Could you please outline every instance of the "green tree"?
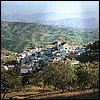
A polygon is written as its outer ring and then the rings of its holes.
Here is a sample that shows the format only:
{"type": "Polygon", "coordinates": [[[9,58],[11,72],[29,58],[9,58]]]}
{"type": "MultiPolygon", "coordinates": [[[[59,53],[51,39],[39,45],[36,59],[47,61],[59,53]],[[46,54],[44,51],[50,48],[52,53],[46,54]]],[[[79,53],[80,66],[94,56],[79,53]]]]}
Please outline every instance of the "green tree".
{"type": "Polygon", "coordinates": [[[39,78],[44,85],[43,88],[43,90],[46,85],[48,86],[52,85],[56,88],[55,89],[57,88],[62,90],[62,92],[67,88],[68,90],[69,87],[74,85],[76,79],[77,79],[74,68],[71,67],[70,63],[66,64],[65,64],[61,62],[56,62],[56,63],[49,65],[42,70],[38,73],[39,78]]]}
{"type": "Polygon", "coordinates": [[[21,85],[21,81],[18,76],[19,73],[15,67],[14,69],[10,69],[6,71],[5,70],[1,71],[1,93],[3,93],[3,99],[4,99],[6,94],[9,92],[15,91],[13,90],[17,88],[18,89],[21,85]]]}
{"type": "Polygon", "coordinates": [[[76,74],[78,78],[77,79],[77,85],[80,86],[80,89],[89,88],[98,88],[99,86],[99,63],[94,61],[95,62],[88,62],[77,66],[77,74],[76,74]]]}

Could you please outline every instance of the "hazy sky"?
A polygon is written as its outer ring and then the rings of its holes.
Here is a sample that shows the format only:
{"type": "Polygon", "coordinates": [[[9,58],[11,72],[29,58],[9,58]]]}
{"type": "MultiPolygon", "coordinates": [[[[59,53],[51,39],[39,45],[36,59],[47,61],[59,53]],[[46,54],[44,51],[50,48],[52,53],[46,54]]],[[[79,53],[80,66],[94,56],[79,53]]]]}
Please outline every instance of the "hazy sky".
{"type": "Polygon", "coordinates": [[[1,11],[2,13],[11,14],[28,14],[41,13],[50,12],[54,12],[62,14],[72,13],[81,12],[90,11],[95,12],[99,12],[99,1],[1,1],[1,11]]]}

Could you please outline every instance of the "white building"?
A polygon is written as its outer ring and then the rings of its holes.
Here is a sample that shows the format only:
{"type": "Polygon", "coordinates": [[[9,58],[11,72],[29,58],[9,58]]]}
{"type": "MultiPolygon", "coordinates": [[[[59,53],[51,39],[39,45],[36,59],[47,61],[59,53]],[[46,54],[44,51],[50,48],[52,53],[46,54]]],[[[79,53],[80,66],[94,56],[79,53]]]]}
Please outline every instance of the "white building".
{"type": "Polygon", "coordinates": [[[63,47],[62,45],[57,45],[57,49],[59,50],[64,48],[63,47]]]}
{"type": "Polygon", "coordinates": [[[25,73],[33,71],[32,70],[32,68],[21,68],[21,73],[25,73]]]}
{"type": "Polygon", "coordinates": [[[62,55],[64,57],[66,54],[66,50],[62,49],[60,51],[60,55],[62,55]]]}
{"type": "Polygon", "coordinates": [[[8,70],[8,67],[6,66],[3,67],[5,68],[3,69],[8,70]]]}
{"type": "Polygon", "coordinates": [[[67,43],[63,45],[63,49],[66,50],[70,50],[68,49],[72,46],[69,46],[67,43]]]}
{"type": "Polygon", "coordinates": [[[37,47],[36,49],[35,47],[35,52],[40,52],[41,50],[41,48],[37,47]]]}
{"type": "Polygon", "coordinates": [[[21,55],[22,57],[20,58],[24,58],[26,55],[26,53],[21,53],[21,55]]]}

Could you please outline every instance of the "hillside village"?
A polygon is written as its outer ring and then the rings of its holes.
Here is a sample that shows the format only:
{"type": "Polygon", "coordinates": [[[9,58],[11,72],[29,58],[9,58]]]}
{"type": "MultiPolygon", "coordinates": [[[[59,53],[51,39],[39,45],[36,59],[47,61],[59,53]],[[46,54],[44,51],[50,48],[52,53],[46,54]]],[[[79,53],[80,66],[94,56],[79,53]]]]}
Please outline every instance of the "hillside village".
{"type": "Polygon", "coordinates": [[[14,2],[2,1],[1,4],[1,45],[1,99],[98,99],[99,97],[99,8],[99,2],[97,1],[90,2],[88,1],[81,2],[81,1],[77,2],[71,1],[56,2],[46,1],[42,2],[38,1],[29,1],[19,2],[21,1],[14,2]]]}
{"type": "MultiPolygon", "coordinates": [[[[21,53],[20,54],[16,53],[15,52],[16,58],[16,65],[20,67],[21,69],[21,73],[23,73],[32,72],[30,71],[37,69],[35,68],[40,68],[46,65],[51,64],[57,61],[61,61],[65,63],[69,62],[72,64],[70,65],[78,64],[81,62],[79,61],[78,61],[75,59],[74,58],[70,59],[67,57],[72,54],[76,55],[80,55],[82,53],[86,51],[86,49],[85,51],[86,46],[71,46],[67,44],[69,43],[63,43],[61,39],[59,38],[58,38],[54,45],[46,45],[45,48],[37,47],[34,48],[36,49],[27,49],[25,50],[21,53]]],[[[2,66],[2,68],[4,68],[6,70],[10,69],[8,68],[12,68],[15,66],[13,65],[9,65],[5,66],[2,66]]]]}

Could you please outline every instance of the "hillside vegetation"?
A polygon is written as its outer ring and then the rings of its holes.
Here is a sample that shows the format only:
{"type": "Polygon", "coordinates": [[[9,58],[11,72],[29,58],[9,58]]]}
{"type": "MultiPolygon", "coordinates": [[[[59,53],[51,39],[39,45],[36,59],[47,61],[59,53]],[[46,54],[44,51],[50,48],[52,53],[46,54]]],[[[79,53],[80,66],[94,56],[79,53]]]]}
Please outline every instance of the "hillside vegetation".
{"type": "Polygon", "coordinates": [[[52,25],[48,25],[36,24],[31,23],[15,22],[3,22],[2,20],[1,25],[1,48],[5,48],[5,49],[17,52],[21,52],[25,47],[25,46],[29,46],[29,47],[33,48],[37,45],[42,45],[42,46],[48,43],[54,42],[56,39],[60,37],[61,38],[65,40],[66,41],[81,43],[82,45],[82,43],[86,43],[91,41],[95,41],[98,40],[99,36],[99,33],[97,31],[93,31],[92,29],[92,31],[88,30],[88,31],[80,29],[66,28],[64,28],[52,25]]]}
{"type": "Polygon", "coordinates": [[[83,53],[79,56],[75,58],[84,63],[86,62],[88,62],[91,61],[89,62],[98,61],[99,63],[99,41],[100,40],[96,41],[92,44],[88,44],[86,48],[86,49],[90,49],[90,50],[83,53]]]}

